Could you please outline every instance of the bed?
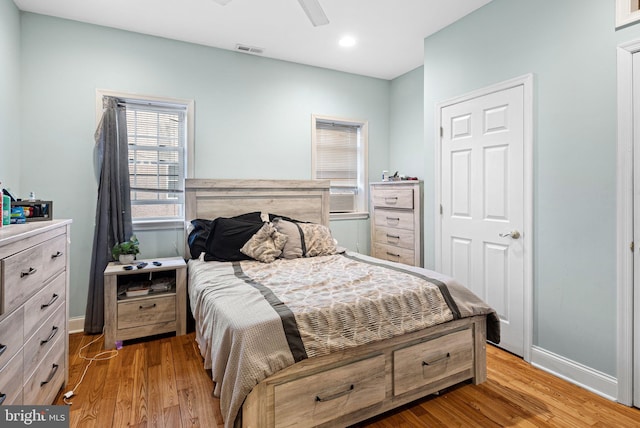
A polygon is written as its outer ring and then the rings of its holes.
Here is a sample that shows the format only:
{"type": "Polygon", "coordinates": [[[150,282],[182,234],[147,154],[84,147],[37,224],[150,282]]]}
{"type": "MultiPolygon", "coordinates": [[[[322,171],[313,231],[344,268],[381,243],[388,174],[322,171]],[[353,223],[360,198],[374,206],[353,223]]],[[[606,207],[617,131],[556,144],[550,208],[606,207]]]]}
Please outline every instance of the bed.
{"type": "MultiPolygon", "coordinates": [[[[196,339],[204,360],[204,368],[211,371],[226,427],[348,426],[464,381],[480,384],[486,380],[486,341],[499,342],[499,322],[494,311],[453,279],[432,271],[380,260],[336,248],[330,250],[322,247],[314,254],[315,241],[307,241],[307,257],[273,258],[269,251],[255,255],[248,243],[242,248],[260,260],[226,261],[226,256],[213,261],[204,261],[204,252],[189,262],[189,293],[191,309],[195,319],[196,339]],[[266,253],[271,259],[262,260],[266,253]]],[[[310,227],[322,234],[329,229],[329,185],[327,181],[289,180],[234,180],[188,179],[186,183],[186,217],[189,221],[197,219],[228,219],[253,213],[266,220],[252,236],[253,241],[269,227],[270,244],[277,243],[284,220],[301,220],[306,234],[310,227]]],[[[295,241],[290,233],[284,242],[295,241]]]]}

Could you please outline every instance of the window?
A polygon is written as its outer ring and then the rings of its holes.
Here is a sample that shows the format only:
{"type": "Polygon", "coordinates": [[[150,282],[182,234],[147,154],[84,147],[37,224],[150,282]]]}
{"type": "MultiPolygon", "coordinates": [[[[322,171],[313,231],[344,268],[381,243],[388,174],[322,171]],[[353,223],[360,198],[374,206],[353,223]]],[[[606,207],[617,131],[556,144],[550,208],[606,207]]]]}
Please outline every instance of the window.
{"type": "Polygon", "coordinates": [[[367,122],[342,119],[324,116],[312,115],[312,178],[317,179],[330,179],[330,210],[332,218],[343,218],[366,217],[367,213],[366,185],[367,181],[366,165],[367,153],[367,122]]]}
{"type": "Polygon", "coordinates": [[[128,162],[131,192],[132,218],[137,226],[147,223],[157,226],[165,223],[169,226],[184,220],[184,180],[189,174],[188,161],[192,138],[192,128],[193,102],[134,96],[123,94],[109,94],[102,92],[100,98],[105,95],[116,96],[126,108],[128,143],[128,162]]]}

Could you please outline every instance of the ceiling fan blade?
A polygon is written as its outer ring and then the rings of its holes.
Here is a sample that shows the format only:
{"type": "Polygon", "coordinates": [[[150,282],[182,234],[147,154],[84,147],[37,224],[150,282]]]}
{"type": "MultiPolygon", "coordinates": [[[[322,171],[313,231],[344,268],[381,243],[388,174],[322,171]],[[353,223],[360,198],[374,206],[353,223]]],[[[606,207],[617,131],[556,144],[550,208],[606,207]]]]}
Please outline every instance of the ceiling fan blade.
{"type": "Polygon", "coordinates": [[[318,0],[298,0],[303,9],[314,26],[318,26],[325,25],[329,23],[329,21],[320,4],[318,0]]]}
{"type": "Polygon", "coordinates": [[[223,6],[224,6],[230,2],[232,0],[213,0],[217,3],[223,6]]]}

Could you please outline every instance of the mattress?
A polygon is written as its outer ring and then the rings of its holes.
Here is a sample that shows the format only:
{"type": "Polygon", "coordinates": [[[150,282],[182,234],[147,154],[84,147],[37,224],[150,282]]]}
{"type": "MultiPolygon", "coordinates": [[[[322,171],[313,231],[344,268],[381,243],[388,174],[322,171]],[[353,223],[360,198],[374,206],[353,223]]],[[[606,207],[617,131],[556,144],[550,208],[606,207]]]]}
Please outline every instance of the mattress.
{"type": "Polygon", "coordinates": [[[302,360],[391,338],[463,317],[487,315],[487,339],[499,343],[499,321],[494,311],[478,297],[449,277],[429,270],[383,261],[355,253],[347,252],[343,254],[289,260],[279,259],[271,263],[254,261],[222,262],[195,260],[189,261],[189,289],[191,310],[196,321],[196,338],[206,369],[210,369],[215,383],[214,395],[220,398],[220,406],[226,427],[232,427],[245,398],[254,386],[267,377],[302,360]]]}

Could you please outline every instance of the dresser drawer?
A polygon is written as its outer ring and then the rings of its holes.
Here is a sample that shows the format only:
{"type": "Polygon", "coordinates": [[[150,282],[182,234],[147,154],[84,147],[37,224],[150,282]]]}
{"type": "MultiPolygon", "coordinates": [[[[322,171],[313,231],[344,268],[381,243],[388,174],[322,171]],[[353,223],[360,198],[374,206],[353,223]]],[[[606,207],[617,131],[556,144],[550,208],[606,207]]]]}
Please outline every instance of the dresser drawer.
{"type": "Polygon", "coordinates": [[[380,226],[404,229],[407,230],[414,230],[415,225],[414,222],[414,213],[410,211],[406,211],[383,209],[376,209],[374,213],[374,221],[376,226],[380,226]]]}
{"type": "Polygon", "coordinates": [[[0,405],[18,405],[22,404],[23,365],[23,354],[21,349],[20,352],[16,353],[13,357],[0,371],[0,405]]]}
{"type": "Polygon", "coordinates": [[[65,335],[65,306],[61,304],[57,309],[28,340],[25,344],[24,349],[24,368],[25,378],[30,377],[33,372],[44,357],[50,350],[58,338],[65,335]]]}
{"type": "Polygon", "coordinates": [[[374,243],[373,247],[372,256],[381,259],[411,265],[415,264],[415,254],[414,250],[407,249],[384,244],[374,243]]]}
{"type": "Polygon", "coordinates": [[[61,235],[41,244],[43,247],[43,279],[44,281],[62,271],[66,268],[66,262],[67,258],[66,249],[67,240],[66,235],[61,235]]]}
{"type": "Polygon", "coordinates": [[[311,427],[383,401],[385,397],[385,357],[381,355],[330,370],[325,372],[275,386],[274,391],[276,427],[311,427]]]}
{"type": "Polygon", "coordinates": [[[409,249],[412,250],[414,247],[414,234],[413,230],[399,229],[381,226],[375,229],[374,243],[386,244],[391,246],[409,249]]]}
{"type": "Polygon", "coordinates": [[[23,317],[24,309],[20,308],[0,322],[0,369],[16,354],[23,344],[23,317]]]}
{"type": "Polygon", "coordinates": [[[25,303],[24,326],[24,334],[26,340],[41,326],[45,319],[55,312],[56,308],[65,301],[66,279],[66,271],[60,274],[43,289],[25,303]]]}
{"type": "Polygon", "coordinates": [[[176,310],[175,295],[170,296],[149,298],[118,302],[118,329],[122,329],[131,328],[173,321],[176,319],[176,310]]]}
{"type": "Polygon", "coordinates": [[[471,372],[473,359],[472,332],[468,329],[456,332],[425,342],[395,351],[393,356],[394,360],[393,376],[394,395],[400,395],[411,390],[422,387],[467,370],[471,372]]]}
{"type": "Polygon", "coordinates": [[[372,198],[374,207],[388,207],[409,209],[413,209],[414,207],[413,189],[388,188],[382,189],[374,188],[372,198]]]}
{"type": "Polygon", "coordinates": [[[24,299],[40,288],[43,279],[42,252],[42,243],[33,247],[17,253],[2,260],[2,313],[6,313],[23,303],[24,299]]]}
{"type": "Polygon", "coordinates": [[[24,404],[32,404],[51,403],[55,397],[56,394],[64,382],[65,378],[65,342],[64,337],[60,336],[55,341],[50,352],[46,354],[31,376],[25,381],[23,394],[24,400],[24,404]]]}

